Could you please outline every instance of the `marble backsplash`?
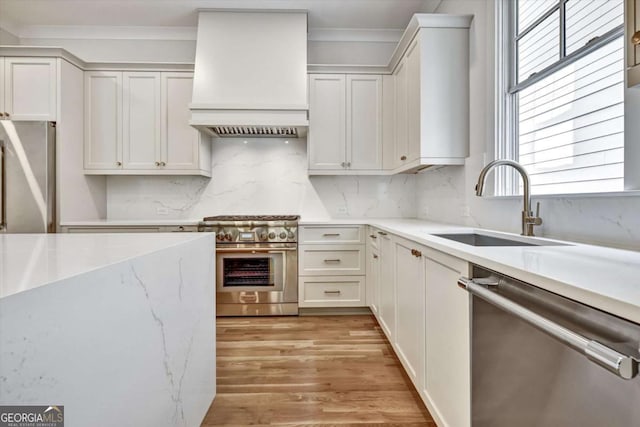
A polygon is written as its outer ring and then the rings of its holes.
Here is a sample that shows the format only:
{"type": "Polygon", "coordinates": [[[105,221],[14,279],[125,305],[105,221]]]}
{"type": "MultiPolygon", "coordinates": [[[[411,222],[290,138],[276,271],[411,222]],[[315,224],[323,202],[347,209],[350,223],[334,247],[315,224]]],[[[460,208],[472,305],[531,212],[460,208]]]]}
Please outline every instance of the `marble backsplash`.
{"type": "Polygon", "coordinates": [[[377,176],[321,176],[309,177],[307,172],[306,140],[260,139],[248,139],[246,145],[240,139],[216,139],[212,147],[213,165],[211,178],[166,176],[112,176],[107,179],[107,219],[114,220],[156,219],[191,219],[220,214],[299,214],[306,220],[325,220],[330,218],[369,217],[416,217],[415,175],[377,176]]]}
{"type": "MultiPolygon", "coordinates": [[[[605,195],[532,196],[533,208],[540,201],[540,215],[543,219],[543,225],[534,228],[536,235],[553,238],[636,250],[640,250],[640,192],[622,194],[605,195]]],[[[521,231],[521,213],[523,203],[521,197],[477,197],[474,190],[478,175],[482,166],[480,156],[473,156],[467,160],[467,167],[447,167],[429,171],[419,175],[416,182],[417,194],[417,210],[419,218],[436,221],[516,233],[521,231]]]]}

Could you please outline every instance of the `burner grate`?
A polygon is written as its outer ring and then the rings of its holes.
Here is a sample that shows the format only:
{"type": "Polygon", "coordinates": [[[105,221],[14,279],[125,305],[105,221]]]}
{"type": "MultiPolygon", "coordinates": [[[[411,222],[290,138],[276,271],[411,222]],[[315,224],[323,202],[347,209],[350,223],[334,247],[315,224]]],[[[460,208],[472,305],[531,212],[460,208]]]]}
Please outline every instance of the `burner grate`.
{"type": "Polygon", "coordinates": [[[203,220],[206,221],[299,221],[299,215],[220,215],[216,216],[205,217],[203,220]]]}

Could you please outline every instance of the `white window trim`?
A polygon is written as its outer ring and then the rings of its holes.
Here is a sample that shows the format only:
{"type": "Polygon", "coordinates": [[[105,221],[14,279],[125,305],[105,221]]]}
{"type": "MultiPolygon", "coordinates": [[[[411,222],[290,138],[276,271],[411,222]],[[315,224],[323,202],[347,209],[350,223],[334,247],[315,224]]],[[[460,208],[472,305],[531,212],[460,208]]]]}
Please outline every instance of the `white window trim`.
{"type": "MultiPolygon", "coordinates": [[[[620,36],[625,37],[625,24],[618,27],[591,41],[569,55],[565,55],[564,29],[561,31],[560,50],[561,60],[533,74],[521,82],[517,84],[516,19],[516,8],[511,6],[515,0],[495,0],[494,64],[495,68],[495,93],[494,146],[489,148],[495,159],[508,159],[517,161],[518,154],[517,105],[513,94],[534,84],[551,74],[596,50],[620,36]]],[[[640,196],[640,186],[633,185],[633,178],[627,174],[628,148],[627,129],[625,123],[625,161],[624,192],[590,193],[542,194],[533,196],[537,198],[574,197],[640,196]]],[[[500,198],[518,197],[520,177],[513,169],[497,168],[494,173],[493,188],[493,197],[500,198]]],[[[559,0],[558,4],[548,13],[553,13],[559,6],[561,23],[564,17],[564,4],[569,0],[559,0]]],[[[549,14],[545,14],[529,26],[531,27],[549,14]]],[[[625,95],[625,118],[627,110],[625,95]]]]}

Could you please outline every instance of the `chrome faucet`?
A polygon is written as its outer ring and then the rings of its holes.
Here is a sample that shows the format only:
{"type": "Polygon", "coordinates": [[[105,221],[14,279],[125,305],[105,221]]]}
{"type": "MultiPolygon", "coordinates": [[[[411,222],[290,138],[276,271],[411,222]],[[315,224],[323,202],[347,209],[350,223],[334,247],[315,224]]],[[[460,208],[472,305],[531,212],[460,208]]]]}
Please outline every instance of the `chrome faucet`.
{"type": "Polygon", "coordinates": [[[522,224],[522,231],[521,235],[526,236],[534,236],[533,226],[542,225],[542,220],[539,216],[540,204],[538,201],[535,217],[531,211],[530,180],[528,174],[521,164],[511,160],[498,159],[491,162],[484,167],[480,173],[476,187],[475,186],[477,196],[482,196],[482,195],[487,174],[495,167],[503,165],[510,166],[517,170],[522,177],[524,190],[523,199],[522,224]]]}

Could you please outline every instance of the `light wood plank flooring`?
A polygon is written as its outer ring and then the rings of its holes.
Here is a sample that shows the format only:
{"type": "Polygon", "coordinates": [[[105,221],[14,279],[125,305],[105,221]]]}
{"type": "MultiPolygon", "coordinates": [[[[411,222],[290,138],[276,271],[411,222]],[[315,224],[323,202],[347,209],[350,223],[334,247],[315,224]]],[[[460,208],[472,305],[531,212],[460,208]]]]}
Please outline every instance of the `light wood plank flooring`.
{"type": "Polygon", "coordinates": [[[388,426],[436,426],[410,382],[379,326],[373,316],[320,316],[304,317],[217,318],[217,395],[201,426],[296,426],[300,425],[327,426],[365,425],[388,426]]]}

